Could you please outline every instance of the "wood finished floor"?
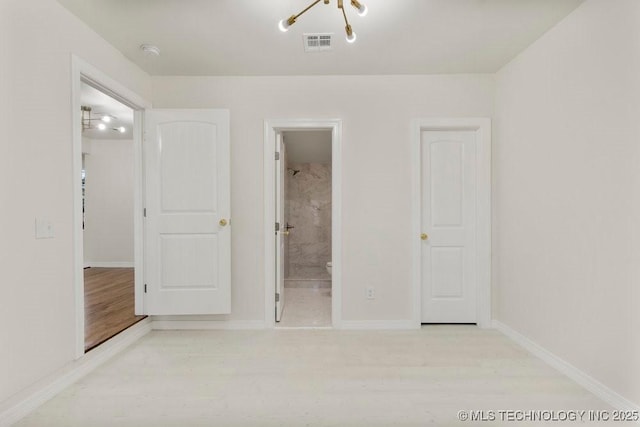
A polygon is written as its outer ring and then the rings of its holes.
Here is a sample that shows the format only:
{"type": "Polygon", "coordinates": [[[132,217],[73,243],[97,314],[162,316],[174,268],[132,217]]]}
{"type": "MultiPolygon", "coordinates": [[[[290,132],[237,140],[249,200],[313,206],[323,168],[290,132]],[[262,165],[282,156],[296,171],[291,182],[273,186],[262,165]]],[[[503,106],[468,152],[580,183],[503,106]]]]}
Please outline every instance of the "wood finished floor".
{"type": "Polygon", "coordinates": [[[84,270],[85,290],[84,294],[85,302],[85,351],[89,350],[141,320],[147,316],[135,316],[134,311],[134,268],[89,268],[84,270]]]}
{"type": "Polygon", "coordinates": [[[443,426],[550,425],[546,423],[492,422],[458,422],[458,410],[567,410],[612,409],[606,403],[529,353],[495,330],[481,330],[474,326],[447,326],[441,325],[410,331],[281,330],[237,331],[153,331],[37,409],[16,425],[22,427],[105,427],[109,426],[138,427],[200,426],[205,427],[297,426],[374,427],[443,426]]]}

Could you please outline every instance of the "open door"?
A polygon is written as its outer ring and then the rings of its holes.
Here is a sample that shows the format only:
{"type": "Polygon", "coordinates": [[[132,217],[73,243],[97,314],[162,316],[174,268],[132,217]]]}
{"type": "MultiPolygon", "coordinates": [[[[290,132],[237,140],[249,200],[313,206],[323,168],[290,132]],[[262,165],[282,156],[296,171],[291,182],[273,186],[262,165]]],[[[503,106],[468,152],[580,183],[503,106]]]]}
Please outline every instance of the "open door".
{"type": "Polygon", "coordinates": [[[146,195],[145,238],[146,274],[145,315],[230,314],[230,161],[229,110],[147,110],[145,116],[145,161],[146,195]]]}
{"type": "Polygon", "coordinates": [[[276,158],[276,204],[276,217],[277,221],[276,228],[276,291],[275,299],[276,303],[276,323],[281,320],[283,310],[285,302],[284,297],[285,255],[285,239],[289,232],[286,227],[285,206],[286,151],[282,136],[282,133],[278,132],[276,136],[277,155],[276,158]]]}

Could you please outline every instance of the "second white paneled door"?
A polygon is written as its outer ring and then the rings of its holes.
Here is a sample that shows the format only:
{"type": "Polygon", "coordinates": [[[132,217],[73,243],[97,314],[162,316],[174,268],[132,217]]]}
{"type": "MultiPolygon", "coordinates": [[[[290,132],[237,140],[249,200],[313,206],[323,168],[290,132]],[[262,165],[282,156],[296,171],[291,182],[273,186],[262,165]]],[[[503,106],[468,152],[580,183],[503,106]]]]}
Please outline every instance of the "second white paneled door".
{"type": "Polygon", "coordinates": [[[476,229],[477,217],[476,188],[477,149],[476,144],[477,132],[472,130],[454,130],[450,131],[426,130],[421,132],[420,154],[421,158],[421,268],[421,317],[422,323],[477,323],[476,229]]]}
{"type": "Polygon", "coordinates": [[[144,144],[146,182],[145,255],[145,275],[146,279],[145,314],[228,314],[231,308],[230,245],[230,163],[229,116],[228,110],[146,110],[145,125],[146,136],[144,144]]]}

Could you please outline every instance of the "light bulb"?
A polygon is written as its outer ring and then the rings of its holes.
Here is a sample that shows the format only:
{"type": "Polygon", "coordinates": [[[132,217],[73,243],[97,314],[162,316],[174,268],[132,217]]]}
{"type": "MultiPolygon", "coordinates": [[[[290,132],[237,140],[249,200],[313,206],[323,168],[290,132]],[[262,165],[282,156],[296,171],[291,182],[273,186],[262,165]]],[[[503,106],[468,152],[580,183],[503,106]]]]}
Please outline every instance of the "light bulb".
{"type": "Polygon", "coordinates": [[[112,122],[110,121],[112,120],[111,116],[107,115],[103,115],[105,116],[102,116],[101,120],[106,123],[112,122]]]}
{"type": "Polygon", "coordinates": [[[104,130],[106,129],[106,125],[103,123],[99,123],[97,126],[98,129],[100,130],[104,130]]]}
{"type": "Polygon", "coordinates": [[[366,5],[361,3],[357,0],[351,0],[351,5],[358,11],[358,15],[363,17],[367,15],[368,9],[366,5]]]}
{"type": "Polygon", "coordinates": [[[287,32],[290,25],[287,19],[283,19],[279,22],[278,27],[281,32],[287,32]]]}
{"type": "Polygon", "coordinates": [[[355,42],[357,37],[355,32],[351,32],[351,34],[348,34],[346,37],[347,42],[349,43],[353,43],[355,42]]]}
{"type": "Polygon", "coordinates": [[[120,133],[124,133],[126,132],[126,128],[123,126],[122,126],[118,128],[118,130],[120,133]]]}

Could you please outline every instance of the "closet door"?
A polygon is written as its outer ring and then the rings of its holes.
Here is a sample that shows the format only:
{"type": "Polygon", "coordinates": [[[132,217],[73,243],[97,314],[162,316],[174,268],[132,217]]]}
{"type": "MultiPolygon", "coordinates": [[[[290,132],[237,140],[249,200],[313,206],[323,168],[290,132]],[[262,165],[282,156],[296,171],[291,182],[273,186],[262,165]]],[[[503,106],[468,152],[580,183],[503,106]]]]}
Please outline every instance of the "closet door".
{"type": "Polygon", "coordinates": [[[476,196],[476,170],[477,164],[476,131],[422,131],[421,136],[421,223],[422,323],[477,323],[476,225],[477,221],[476,196]]]}

